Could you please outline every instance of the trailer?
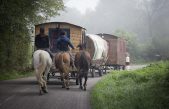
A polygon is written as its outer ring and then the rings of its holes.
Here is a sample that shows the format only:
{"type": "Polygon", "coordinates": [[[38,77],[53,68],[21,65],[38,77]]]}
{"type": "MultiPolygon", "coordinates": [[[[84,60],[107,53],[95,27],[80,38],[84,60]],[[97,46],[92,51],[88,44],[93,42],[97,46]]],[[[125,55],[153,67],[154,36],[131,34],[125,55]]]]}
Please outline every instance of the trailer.
{"type": "Polygon", "coordinates": [[[101,33],[100,34],[96,34],[98,35],[107,41],[109,47],[108,54],[108,58],[106,63],[106,67],[107,66],[113,67],[116,70],[121,69],[125,69],[126,49],[126,40],[124,38],[109,34],[101,33]]]}

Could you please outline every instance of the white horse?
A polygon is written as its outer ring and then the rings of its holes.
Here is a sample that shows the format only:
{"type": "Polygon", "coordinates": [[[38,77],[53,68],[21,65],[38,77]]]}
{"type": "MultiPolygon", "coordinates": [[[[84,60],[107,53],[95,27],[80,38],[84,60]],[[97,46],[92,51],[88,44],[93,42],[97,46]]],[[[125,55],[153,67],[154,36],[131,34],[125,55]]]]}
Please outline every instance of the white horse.
{"type": "Polygon", "coordinates": [[[36,75],[37,80],[39,84],[39,92],[40,90],[39,94],[42,95],[42,91],[45,93],[49,92],[47,90],[47,83],[46,81],[47,75],[52,65],[52,60],[48,52],[43,50],[38,50],[34,52],[33,57],[34,64],[34,68],[36,75]]]}

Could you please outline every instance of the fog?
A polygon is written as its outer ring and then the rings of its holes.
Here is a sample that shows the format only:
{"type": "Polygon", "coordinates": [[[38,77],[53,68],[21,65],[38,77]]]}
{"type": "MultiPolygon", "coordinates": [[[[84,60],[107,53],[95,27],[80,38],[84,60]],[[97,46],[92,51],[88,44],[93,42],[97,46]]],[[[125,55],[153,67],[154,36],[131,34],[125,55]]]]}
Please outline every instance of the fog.
{"type": "MultiPolygon", "coordinates": [[[[93,34],[102,33],[114,34],[118,30],[122,30],[131,33],[135,34],[137,38],[137,42],[135,42],[138,46],[142,45],[146,45],[146,47],[144,47],[145,52],[151,52],[149,55],[160,54],[162,55],[165,54],[165,57],[169,57],[169,52],[166,53],[166,50],[169,51],[168,45],[169,37],[169,1],[167,0],[99,0],[93,9],[87,8],[87,10],[83,11],[83,13],[76,7],[70,7],[68,4],[64,11],[60,13],[60,16],[56,16],[50,19],[52,20],[49,21],[56,21],[60,22],[60,21],[72,23],[83,27],[87,29],[87,33],[93,34]]],[[[68,1],[72,1],[70,0],[65,0],[65,5],[68,1]]],[[[135,47],[135,45],[131,45],[134,47],[135,47]]],[[[133,49],[132,47],[130,48],[133,49]]],[[[137,49],[139,48],[134,48],[137,49]]]]}
{"type": "MultiPolygon", "coordinates": [[[[150,8],[148,11],[152,11],[154,10],[150,10],[151,8],[152,5],[148,6],[150,1],[155,1],[153,0],[100,0],[95,8],[95,11],[91,10],[88,9],[85,14],[81,14],[76,8],[71,8],[67,7],[64,12],[61,12],[60,16],[56,16],[51,19],[51,21],[63,21],[75,24],[82,26],[87,29],[87,33],[100,33],[102,32],[107,33],[111,33],[111,34],[118,29],[123,29],[123,30],[132,32],[136,33],[141,36],[148,36],[148,24],[146,20],[147,14],[145,8],[146,6],[150,7],[150,8]]],[[[68,1],[72,1],[70,0],[66,0],[65,3],[65,5],[68,1]]],[[[158,5],[163,5],[162,3],[158,5]]],[[[162,0],[161,2],[164,1],[166,0],[162,0]]]]}
{"type": "Polygon", "coordinates": [[[61,12],[61,16],[57,16],[51,19],[51,21],[63,21],[68,22],[82,26],[87,29],[87,33],[98,33],[102,32],[106,33],[110,33],[112,34],[115,30],[119,29],[123,29],[129,31],[135,31],[136,26],[138,29],[139,27],[137,27],[137,23],[139,21],[140,15],[137,11],[137,5],[135,0],[100,0],[95,9],[95,11],[91,10],[88,9],[86,13],[84,14],[82,14],[77,10],[78,9],[66,7],[65,12],[61,12]]]}

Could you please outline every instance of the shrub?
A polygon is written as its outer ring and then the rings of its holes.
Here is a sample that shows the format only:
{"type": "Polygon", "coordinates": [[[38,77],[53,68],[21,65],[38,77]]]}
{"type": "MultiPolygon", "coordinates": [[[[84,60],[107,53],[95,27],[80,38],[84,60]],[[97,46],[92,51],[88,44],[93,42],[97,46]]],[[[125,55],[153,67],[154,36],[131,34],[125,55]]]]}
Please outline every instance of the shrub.
{"type": "Polygon", "coordinates": [[[169,87],[169,62],[162,62],[163,61],[150,65],[145,68],[139,70],[131,71],[113,71],[109,74],[104,77],[94,88],[92,91],[91,95],[92,107],[94,109],[168,109],[169,107],[169,91],[168,93],[169,87]]]}

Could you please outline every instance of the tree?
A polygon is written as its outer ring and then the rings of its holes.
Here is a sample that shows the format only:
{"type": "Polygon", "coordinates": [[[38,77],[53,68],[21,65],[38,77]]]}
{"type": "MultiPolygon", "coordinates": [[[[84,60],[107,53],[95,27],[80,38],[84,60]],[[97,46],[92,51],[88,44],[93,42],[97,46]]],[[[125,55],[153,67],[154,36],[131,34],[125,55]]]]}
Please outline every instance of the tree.
{"type": "Polygon", "coordinates": [[[169,10],[168,5],[169,7],[169,1],[167,0],[139,0],[138,3],[138,9],[140,12],[142,16],[141,19],[145,21],[144,25],[140,24],[141,25],[145,28],[148,27],[147,30],[148,30],[147,41],[148,39],[146,46],[148,47],[144,47],[148,50],[146,50],[147,54],[146,56],[150,58],[149,59],[153,60],[158,57],[154,57],[156,56],[160,56],[163,59],[168,59],[169,51],[167,47],[169,45],[167,41],[169,40],[169,33],[168,28],[169,22],[168,18],[169,16],[168,14],[169,10]]]}
{"type": "Polygon", "coordinates": [[[148,27],[148,31],[149,35],[148,35],[152,40],[153,34],[153,26],[154,20],[157,16],[158,11],[159,13],[164,7],[165,9],[165,7],[167,0],[159,0],[161,1],[157,0],[138,0],[138,9],[142,11],[143,12],[143,16],[145,16],[145,20],[148,27]]]}
{"type": "Polygon", "coordinates": [[[136,35],[133,33],[118,29],[119,30],[116,30],[114,34],[117,36],[122,37],[127,41],[127,50],[129,53],[132,60],[133,61],[135,61],[139,59],[141,55],[139,47],[139,43],[138,45],[137,41],[138,43],[136,35]]]}
{"type": "Polygon", "coordinates": [[[29,57],[31,57],[30,50],[30,33],[31,29],[35,24],[44,22],[46,20],[50,17],[59,14],[59,10],[63,10],[64,8],[63,1],[61,0],[0,0],[0,37],[1,35],[0,44],[0,68],[5,68],[9,69],[10,66],[10,68],[14,68],[23,67],[27,65],[29,60],[29,57]]]}

